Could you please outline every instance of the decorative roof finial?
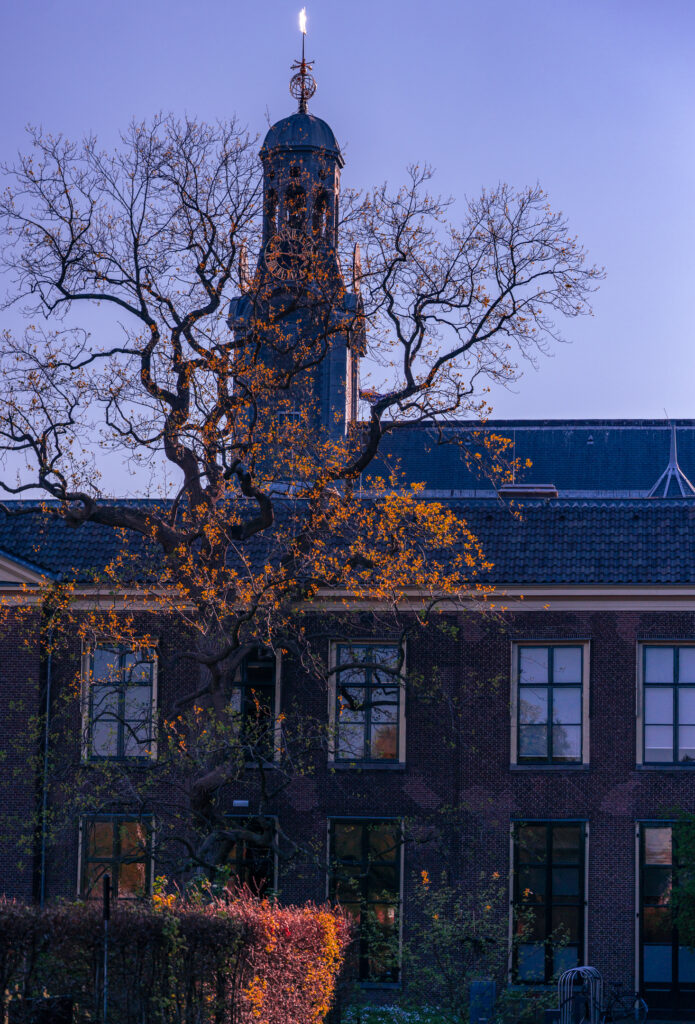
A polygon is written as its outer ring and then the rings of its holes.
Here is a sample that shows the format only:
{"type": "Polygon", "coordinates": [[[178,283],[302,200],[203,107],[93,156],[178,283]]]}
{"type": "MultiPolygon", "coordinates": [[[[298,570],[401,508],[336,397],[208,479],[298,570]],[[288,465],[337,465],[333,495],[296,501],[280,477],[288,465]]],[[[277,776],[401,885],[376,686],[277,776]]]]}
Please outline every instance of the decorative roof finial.
{"type": "Polygon", "coordinates": [[[300,113],[307,113],[307,102],[316,92],[316,82],[311,72],[314,63],[305,59],[305,43],[307,19],[305,6],[299,13],[299,27],[302,34],[302,54],[301,61],[295,61],[290,68],[295,72],[290,82],[290,93],[299,103],[298,109],[300,113]]]}
{"type": "Polygon", "coordinates": [[[677,454],[676,425],[670,423],[671,431],[669,461],[666,468],[647,495],[649,498],[658,497],[695,497],[695,487],[687,477],[679,465],[677,454]]]}

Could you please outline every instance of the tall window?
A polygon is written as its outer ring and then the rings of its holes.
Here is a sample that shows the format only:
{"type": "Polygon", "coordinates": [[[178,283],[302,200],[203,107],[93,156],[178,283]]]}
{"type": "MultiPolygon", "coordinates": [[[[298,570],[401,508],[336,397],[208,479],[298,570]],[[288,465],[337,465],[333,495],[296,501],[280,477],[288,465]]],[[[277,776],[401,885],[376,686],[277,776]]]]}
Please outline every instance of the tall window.
{"type": "Polygon", "coordinates": [[[640,904],[641,937],[640,950],[642,987],[650,1007],[669,1009],[691,1008],[695,992],[695,953],[679,944],[677,931],[673,925],[670,905],[673,875],[677,868],[673,828],[668,822],[640,825],[640,904]]]}
{"type": "Polygon", "coordinates": [[[89,673],[87,747],[92,758],[147,758],[153,756],[153,693],[155,658],[152,650],[134,650],[121,645],[103,645],[95,647],[89,656],[89,673]]]}
{"type": "MultiPolygon", "coordinates": [[[[273,852],[268,846],[254,842],[249,838],[240,837],[232,844],[227,859],[230,870],[230,880],[232,884],[247,886],[255,895],[263,896],[274,884],[274,868],[275,864],[273,852]]],[[[249,831],[253,831],[253,823],[244,817],[230,816],[228,820],[231,826],[248,826],[249,831]]]]}
{"type": "Polygon", "coordinates": [[[400,899],[400,862],[401,852],[400,829],[398,822],[391,820],[334,820],[331,824],[331,853],[332,873],[331,896],[341,904],[359,926],[359,977],[364,981],[397,982],[399,969],[398,918],[400,899]]]}
{"type": "Polygon", "coordinates": [[[514,897],[518,943],[516,950],[516,972],[520,981],[548,983],[559,972],[582,963],[584,911],[584,855],[585,827],[583,823],[558,821],[526,823],[516,825],[515,844],[515,892],[514,897]]]}
{"type": "Polygon", "coordinates": [[[644,646],[643,651],[643,684],[644,697],[643,716],[644,728],[644,763],[695,763],[695,647],[659,646],[644,646]]]}
{"type": "Polygon", "coordinates": [[[518,707],[517,735],[518,739],[518,763],[581,763],[583,753],[583,673],[584,651],[582,646],[520,646],[517,651],[518,707]]]}
{"type": "Polygon", "coordinates": [[[399,757],[399,724],[401,705],[401,680],[398,672],[400,653],[399,645],[362,645],[339,644],[336,651],[335,758],[339,761],[397,761],[399,757]]]}
{"type": "Polygon", "coordinates": [[[249,748],[249,753],[256,752],[272,757],[274,746],[276,673],[275,657],[271,654],[257,649],[246,657],[237,668],[232,686],[232,707],[239,717],[242,736],[249,748]]]}
{"type": "Polygon", "coordinates": [[[114,897],[132,899],[145,896],[150,892],[151,862],[151,829],[148,822],[125,816],[116,816],[87,819],[82,823],[82,864],[80,892],[83,899],[101,899],[103,894],[103,877],[109,874],[114,897]]]}

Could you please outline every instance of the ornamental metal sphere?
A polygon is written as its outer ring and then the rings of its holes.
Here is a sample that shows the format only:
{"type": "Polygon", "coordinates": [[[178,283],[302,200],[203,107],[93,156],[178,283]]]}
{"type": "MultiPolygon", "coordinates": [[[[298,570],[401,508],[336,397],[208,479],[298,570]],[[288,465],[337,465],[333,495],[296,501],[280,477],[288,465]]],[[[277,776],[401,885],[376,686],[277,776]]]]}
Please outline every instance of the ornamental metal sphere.
{"type": "Polygon", "coordinates": [[[291,95],[297,100],[308,100],[315,94],[317,86],[315,80],[311,74],[301,72],[296,74],[291,78],[289,88],[291,95]]]}

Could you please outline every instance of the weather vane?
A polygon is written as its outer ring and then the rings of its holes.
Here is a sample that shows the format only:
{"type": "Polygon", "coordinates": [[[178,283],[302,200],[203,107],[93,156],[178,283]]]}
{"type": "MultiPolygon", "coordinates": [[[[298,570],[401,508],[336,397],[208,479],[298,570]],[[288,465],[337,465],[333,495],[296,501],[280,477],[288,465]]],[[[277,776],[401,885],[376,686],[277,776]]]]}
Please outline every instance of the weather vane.
{"type": "Polygon", "coordinates": [[[304,6],[299,14],[299,26],[302,37],[302,54],[301,61],[295,61],[290,68],[295,72],[290,82],[290,94],[299,101],[299,113],[307,113],[307,101],[316,93],[316,81],[311,73],[313,62],[305,60],[305,43],[307,20],[306,9],[304,6]]]}

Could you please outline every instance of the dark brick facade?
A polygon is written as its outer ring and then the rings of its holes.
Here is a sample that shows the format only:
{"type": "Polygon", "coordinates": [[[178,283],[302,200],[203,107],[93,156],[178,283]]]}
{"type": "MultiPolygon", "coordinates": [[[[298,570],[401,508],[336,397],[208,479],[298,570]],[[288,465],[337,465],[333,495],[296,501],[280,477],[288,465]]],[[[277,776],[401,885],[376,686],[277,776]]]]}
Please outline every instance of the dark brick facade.
{"type": "MultiPolygon", "coordinates": [[[[636,882],[635,823],[668,817],[676,807],[695,811],[695,767],[654,768],[636,766],[636,688],[638,643],[650,639],[691,642],[695,637],[695,612],[659,611],[656,598],[651,610],[590,610],[587,598],[585,610],[560,610],[512,611],[499,615],[476,611],[446,618],[448,628],[422,632],[408,647],[408,672],[414,681],[406,696],[406,764],[361,769],[329,765],[325,757],[317,757],[312,774],[296,779],[274,808],[285,831],[324,850],[329,817],[392,817],[407,820],[411,836],[432,829],[437,841],[406,845],[404,891],[406,924],[409,892],[423,867],[435,878],[445,862],[454,877],[474,883],[481,870],[508,877],[510,823],[526,819],[578,819],[588,824],[588,960],[610,978],[621,978],[632,985],[635,964],[636,882]],[[540,767],[510,765],[510,671],[512,643],[527,641],[588,641],[590,648],[590,759],[588,765],[540,767]]],[[[5,821],[0,840],[0,886],[8,896],[35,899],[40,843],[35,838],[33,859],[17,850],[19,824],[34,819],[42,797],[32,758],[41,756],[40,729],[23,760],[16,739],[29,736],[29,716],[40,712],[45,673],[35,652],[6,631],[2,640],[4,724],[8,752],[2,768],[7,786],[3,802],[5,821]]],[[[48,846],[46,889],[48,898],[74,895],[77,878],[77,820],[73,820],[48,846]]],[[[177,693],[190,686],[190,668],[176,657],[177,634],[160,627],[160,709],[165,712],[177,693]]],[[[326,874],[308,862],[280,870],[279,887],[284,900],[322,899],[326,894],[326,874]]],[[[327,716],[327,694],[286,661],[283,677],[283,702],[300,698],[308,715],[327,716]]],[[[72,645],[53,667],[54,702],[60,701],[80,665],[78,645],[72,645]]],[[[247,781],[234,784],[233,799],[252,799],[255,785],[252,771],[247,781]]],[[[51,789],[51,801],[61,803],[60,786],[51,789]]],[[[72,726],[79,722],[79,709],[74,706],[72,726]]],[[[69,755],[78,764],[78,749],[69,755]]]]}

